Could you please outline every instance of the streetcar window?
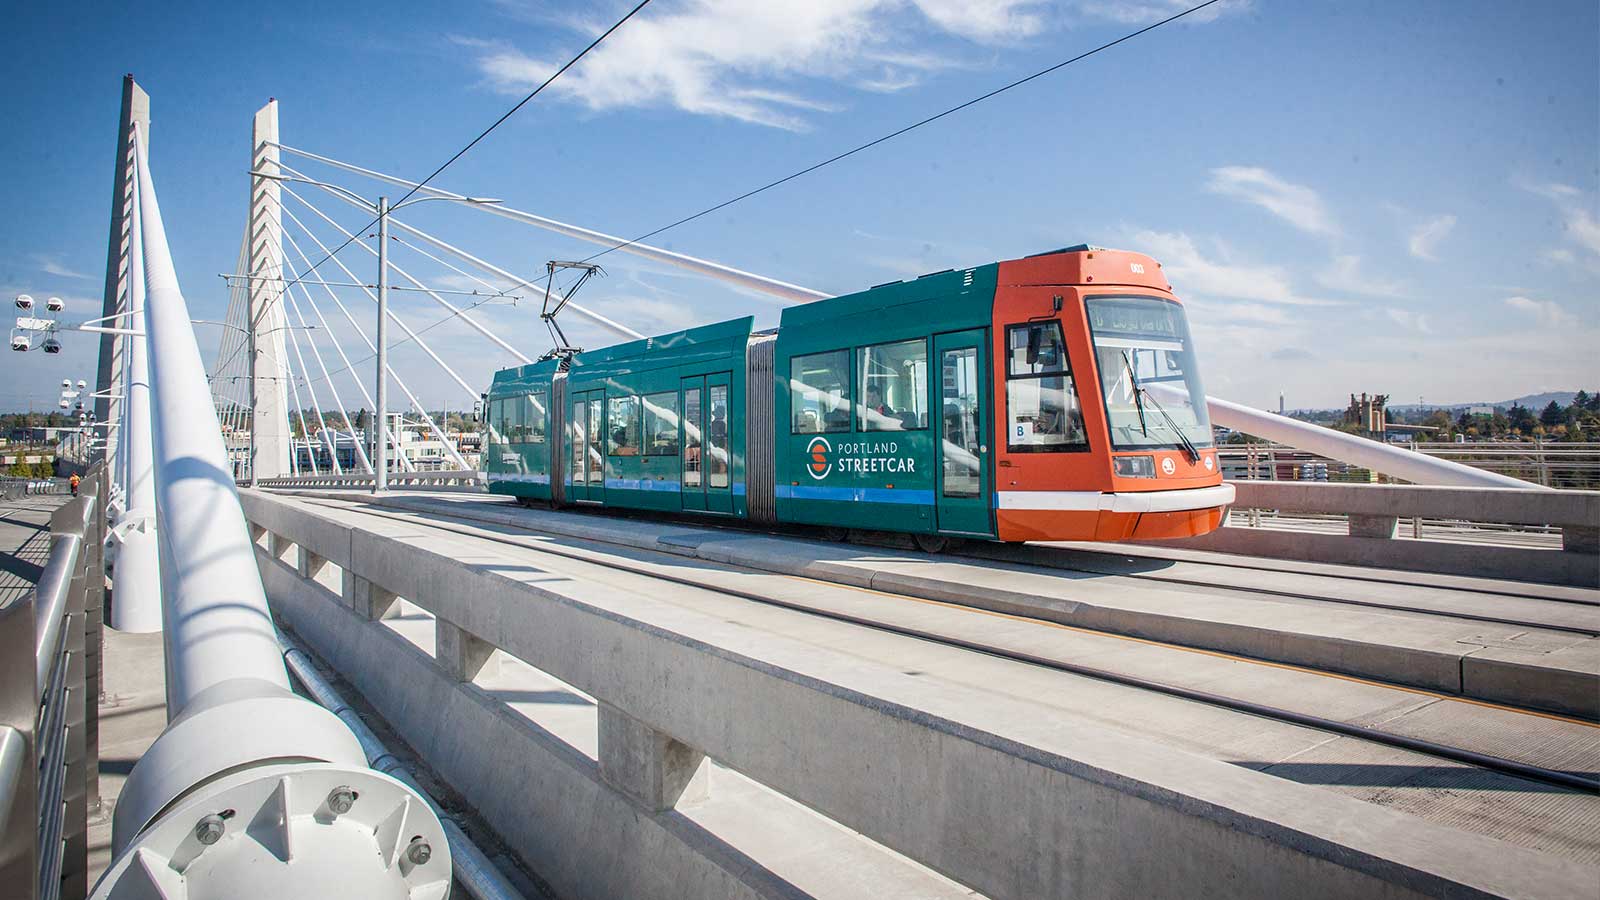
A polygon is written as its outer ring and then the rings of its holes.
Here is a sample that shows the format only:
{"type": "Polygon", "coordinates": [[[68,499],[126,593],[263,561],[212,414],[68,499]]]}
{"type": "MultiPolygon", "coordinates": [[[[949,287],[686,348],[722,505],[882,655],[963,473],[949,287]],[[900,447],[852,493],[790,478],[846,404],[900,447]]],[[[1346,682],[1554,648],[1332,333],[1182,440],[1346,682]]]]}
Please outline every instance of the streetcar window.
{"type": "Polygon", "coordinates": [[[684,389],[684,452],[682,479],[682,483],[685,488],[701,488],[703,468],[702,464],[704,424],[702,405],[702,390],[698,387],[684,389]]]}
{"type": "Polygon", "coordinates": [[[918,339],[861,348],[857,353],[860,361],[859,382],[863,401],[858,407],[859,429],[867,432],[917,430],[927,428],[927,349],[925,340],[918,339]]]}
{"type": "Polygon", "coordinates": [[[525,435],[523,440],[529,443],[543,444],[546,439],[546,424],[547,418],[546,395],[543,391],[533,393],[527,396],[525,435]]]}
{"type": "Polygon", "coordinates": [[[729,488],[729,412],[728,408],[729,388],[725,385],[711,385],[708,390],[710,409],[710,419],[706,429],[707,448],[705,466],[708,486],[712,488],[729,488]]]}
{"type": "Polygon", "coordinates": [[[849,366],[849,350],[840,350],[792,358],[790,379],[792,430],[794,434],[845,432],[850,431],[849,366]]]}
{"type": "Polygon", "coordinates": [[[503,399],[498,399],[491,402],[492,416],[492,436],[499,442],[509,442],[509,424],[507,420],[507,401],[503,399]]]}
{"type": "Polygon", "coordinates": [[[521,443],[526,441],[526,429],[527,413],[524,399],[525,395],[517,395],[505,400],[507,407],[506,418],[508,423],[507,440],[511,443],[521,443]]]}
{"type": "Polygon", "coordinates": [[[679,451],[679,434],[676,392],[664,392],[643,396],[644,438],[643,453],[647,455],[676,456],[679,451]]]}
{"type": "Polygon", "coordinates": [[[1007,333],[1007,447],[1011,452],[1042,452],[1086,450],[1088,445],[1080,404],[1068,358],[1060,323],[1056,320],[1011,326],[1007,333]]]}
{"type": "Polygon", "coordinates": [[[636,456],[640,454],[640,438],[639,399],[636,395],[609,398],[609,419],[610,456],[636,456]]]}

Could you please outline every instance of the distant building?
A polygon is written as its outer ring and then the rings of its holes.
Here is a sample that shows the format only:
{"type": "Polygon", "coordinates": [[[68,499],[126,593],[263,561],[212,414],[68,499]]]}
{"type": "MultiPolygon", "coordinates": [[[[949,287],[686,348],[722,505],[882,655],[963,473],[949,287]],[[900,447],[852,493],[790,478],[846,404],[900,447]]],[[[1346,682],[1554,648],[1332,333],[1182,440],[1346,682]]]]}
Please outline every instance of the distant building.
{"type": "Polygon", "coordinates": [[[1491,406],[1478,405],[1469,407],[1467,411],[1469,415],[1477,417],[1492,418],[1495,413],[1495,407],[1491,406]]]}
{"type": "Polygon", "coordinates": [[[1374,395],[1370,397],[1365,393],[1361,393],[1359,400],[1354,394],[1350,395],[1350,403],[1345,413],[1344,422],[1355,426],[1364,433],[1370,436],[1382,436],[1387,430],[1386,407],[1389,395],[1374,395]]]}

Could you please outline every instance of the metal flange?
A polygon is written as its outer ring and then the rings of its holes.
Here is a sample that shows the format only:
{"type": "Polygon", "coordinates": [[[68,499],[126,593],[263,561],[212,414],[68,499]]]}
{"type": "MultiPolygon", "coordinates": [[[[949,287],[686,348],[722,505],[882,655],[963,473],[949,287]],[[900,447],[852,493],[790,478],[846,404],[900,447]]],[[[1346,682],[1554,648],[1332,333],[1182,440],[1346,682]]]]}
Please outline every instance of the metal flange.
{"type": "Polygon", "coordinates": [[[136,838],[108,869],[91,896],[95,900],[195,900],[337,897],[341,900],[445,900],[451,892],[452,862],[445,831],[430,808],[399,780],[369,769],[334,764],[297,762],[256,767],[218,779],[174,804],[136,838]]]}

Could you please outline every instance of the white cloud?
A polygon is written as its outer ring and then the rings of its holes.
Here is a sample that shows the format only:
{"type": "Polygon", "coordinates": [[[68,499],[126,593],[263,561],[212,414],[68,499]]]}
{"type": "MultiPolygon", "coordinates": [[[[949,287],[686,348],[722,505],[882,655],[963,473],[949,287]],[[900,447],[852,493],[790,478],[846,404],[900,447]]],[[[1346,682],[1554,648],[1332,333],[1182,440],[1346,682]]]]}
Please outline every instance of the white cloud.
{"type": "Polygon", "coordinates": [[[1330,301],[1304,296],[1297,291],[1282,267],[1246,264],[1210,259],[1202,254],[1191,237],[1184,233],[1170,233],[1145,230],[1132,234],[1132,244],[1161,262],[1165,272],[1179,293],[1225,300],[1242,300],[1301,306],[1321,306],[1338,305],[1330,301]]]}
{"type": "Polygon", "coordinates": [[[1420,225],[1411,232],[1408,242],[1409,251],[1413,257],[1429,261],[1437,261],[1435,253],[1437,246],[1450,234],[1457,222],[1455,215],[1439,215],[1420,225]]]}
{"type": "Polygon", "coordinates": [[[47,274],[60,277],[79,279],[86,279],[91,277],[90,275],[71,269],[62,262],[59,256],[44,254],[34,254],[33,259],[37,263],[39,270],[47,274]]]}
{"type": "MultiPolygon", "coordinates": [[[[1585,251],[1585,261],[1593,268],[1600,264],[1600,224],[1592,210],[1593,202],[1585,202],[1583,191],[1576,187],[1560,183],[1536,183],[1517,178],[1512,180],[1516,186],[1530,193],[1546,198],[1556,205],[1562,216],[1562,231],[1567,240],[1585,251]]],[[[1547,251],[1546,258],[1569,261],[1554,255],[1560,251],[1547,251]]]]}
{"type": "MultiPolygon", "coordinates": [[[[807,112],[831,111],[836,106],[812,96],[813,88],[830,81],[881,94],[917,86],[929,73],[968,64],[946,49],[914,48],[910,42],[926,31],[973,46],[1009,44],[1035,37],[1054,24],[1050,0],[701,0],[685,0],[666,13],[650,9],[621,28],[552,85],[549,91],[597,111],[634,107],[667,108],[793,130],[808,128],[807,112]]],[[[556,71],[558,54],[529,54],[503,39],[454,38],[453,42],[474,52],[474,65],[492,88],[514,94],[524,93],[556,71]]],[[[554,21],[549,14],[502,2],[506,14],[548,27],[565,25],[591,36],[600,34],[602,25],[554,21]]],[[[1076,3],[1083,14],[1104,18],[1167,6],[1163,3],[1076,3]]]]}
{"type": "Polygon", "coordinates": [[[1337,255],[1326,268],[1314,275],[1318,283],[1328,289],[1367,296],[1385,298],[1404,298],[1408,293],[1403,283],[1383,280],[1375,273],[1363,269],[1360,255],[1337,255]]]}
{"type": "Polygon", "coordinates": [[[1404,328],[1426,334],[1432,332],[1428,324],[1425,315],[1409,310],[1398,308],[1390,307],[1383,310],[1389,319],[1404,328]]]}
{"type": "Polygon", "coordinates": [[[1535,322],[1541,326],[1552,328],[1576,325],[1578,320],[1554,301],[1537,300],[1521,295],[1507,298],[1503,301],[1506,306],[1521,313],[1527,314],[1535,322]]]}
{"type": "Polygon", "coordinates": [[[944,30],[987,42],[1014,40],[1032,36],[1042,30],[1045,23],[1039,7],[1045,5],[1039,0],[914,0],[915,4],[928,19],[944,30]]]}
{"type": "Polygon", "coordinates": [[[1340,232],[1326,210],[1319,194],[1311,188],[1286,181],[1264,168],[1243,166],[1228,166],[1212,170],[1211,179],[1206,186],[1210,191],[1262,207],[1300,230],[1316,235],[1335,236],[1340,232]]]}
{"type": "MultiPolygon", "coordinates": [[[[1083,16],[1125,24],[1146,24],[1166,18],[1194,5],[1193,0],[1087,0],[1074,5],[1083,16]]],[[[1251,0],[1225,0],[1185,17],[1183,21],[1197,24],[1211,22],[1228,13],[1248,10],[1252,5],[1251,0]]]]}

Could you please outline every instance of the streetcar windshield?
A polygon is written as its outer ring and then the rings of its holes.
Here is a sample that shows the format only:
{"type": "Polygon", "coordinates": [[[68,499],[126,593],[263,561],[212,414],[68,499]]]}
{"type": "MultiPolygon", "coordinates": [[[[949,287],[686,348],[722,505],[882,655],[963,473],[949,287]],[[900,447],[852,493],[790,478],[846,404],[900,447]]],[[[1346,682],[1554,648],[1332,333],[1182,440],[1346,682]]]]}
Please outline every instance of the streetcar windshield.
{"type": "Polygon", "coordinates": [[[1086,305],[1113,450],[1205,447],[1212,444],[1211,427],[1183,308],[1176,302],[1148,296],[1116,296],[1088,298],[1086,305]]]}

